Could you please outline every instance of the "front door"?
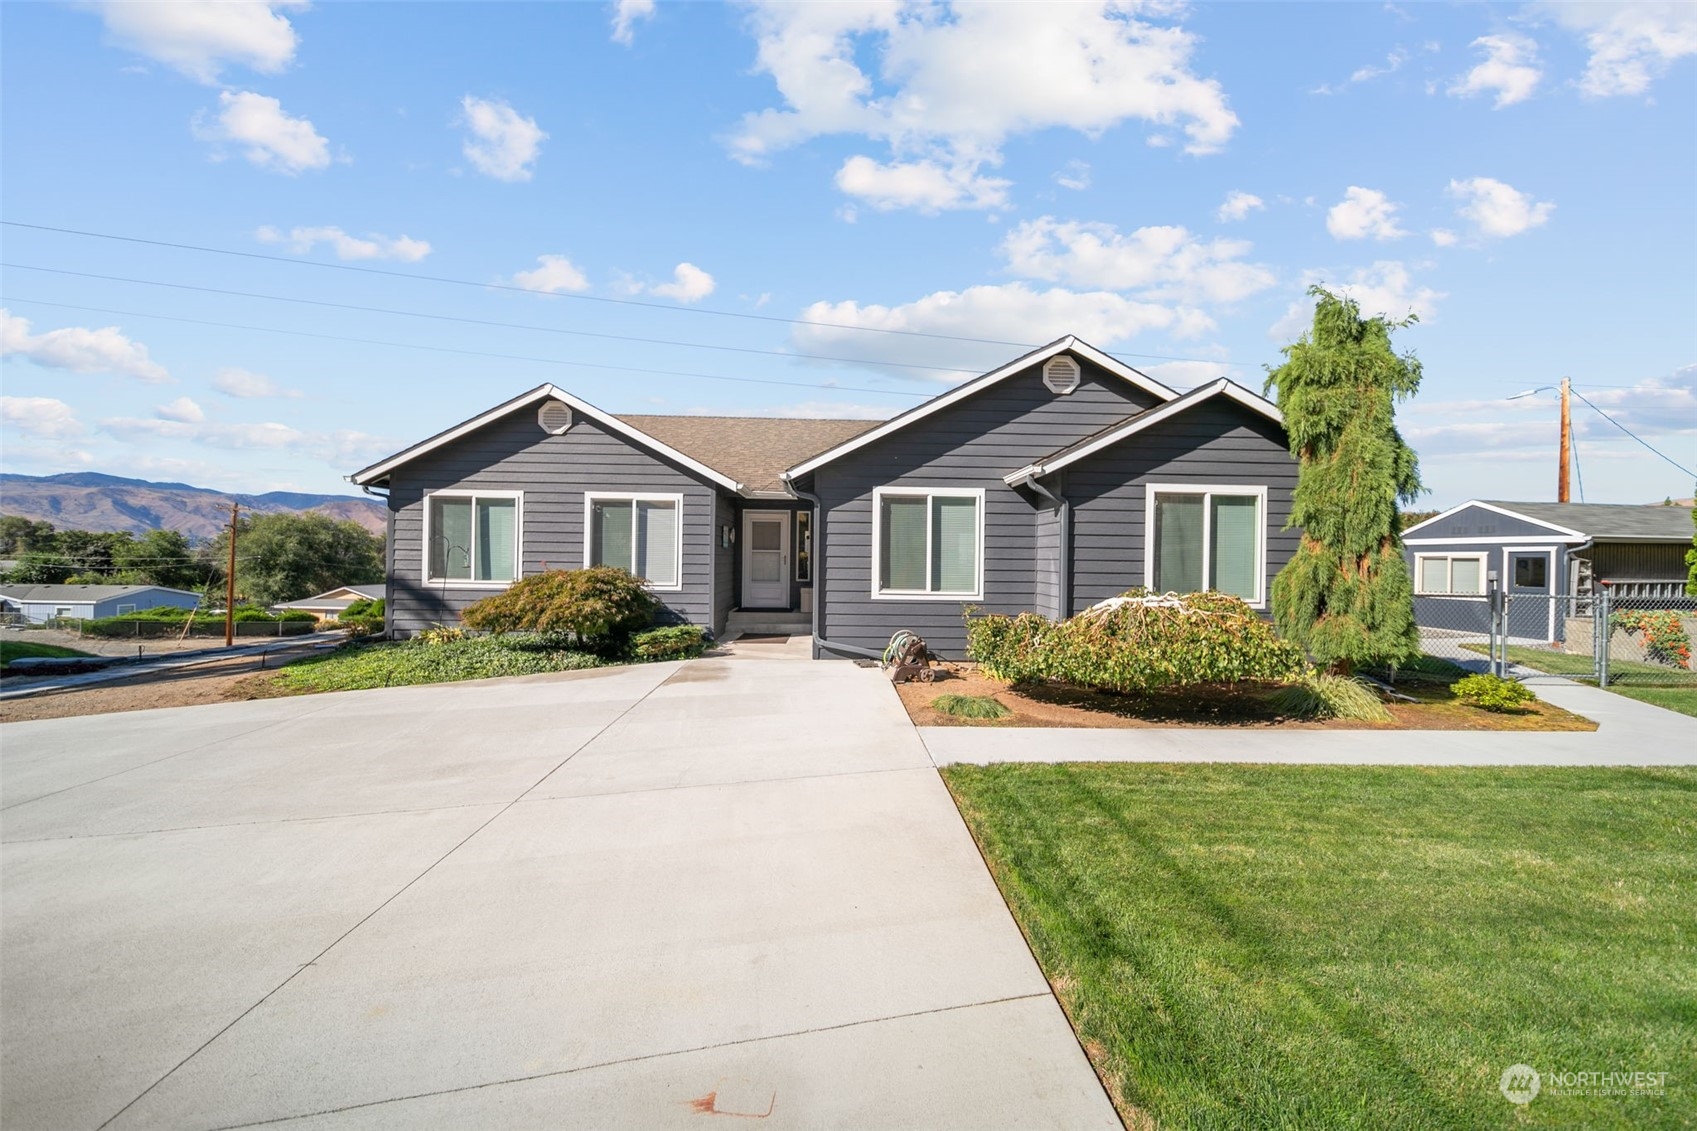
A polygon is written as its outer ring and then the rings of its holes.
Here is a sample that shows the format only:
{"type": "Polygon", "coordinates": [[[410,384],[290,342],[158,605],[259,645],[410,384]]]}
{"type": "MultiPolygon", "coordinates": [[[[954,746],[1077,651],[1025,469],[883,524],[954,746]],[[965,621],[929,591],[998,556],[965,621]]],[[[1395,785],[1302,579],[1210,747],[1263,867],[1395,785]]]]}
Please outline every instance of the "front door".
{"type": "Polygon", "coordinates": [[[1507,622],[1508,635],[1512,638],[1542,642],[1553,641],[1555,615],[1553,595],[1553,551],[1545,549],[1533,550],[1509,550],[1505,555],[1506,587],[1510,597],[1507,622]]]}
{"type": "Polygon", "coordinates": [[[788,609],[790,604],[789,559],[789,535],[790,511],[771,512],[744,511],[742,532],[743,558],[741,608],[788,609]]]}

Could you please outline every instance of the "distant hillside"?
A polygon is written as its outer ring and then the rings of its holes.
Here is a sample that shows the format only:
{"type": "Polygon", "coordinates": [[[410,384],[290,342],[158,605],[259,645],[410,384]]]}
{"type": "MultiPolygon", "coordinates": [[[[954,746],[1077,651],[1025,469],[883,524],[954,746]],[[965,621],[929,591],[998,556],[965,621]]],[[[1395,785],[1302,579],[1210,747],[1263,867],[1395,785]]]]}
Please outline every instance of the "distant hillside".
{"type": "Polygon", "coordinates": [[[0,512],[50,522],[60,529],[141,533],[154,529],[173,529],[195,538],[212,538],[227,522],[232,501],[253,512],[320,512],[339,519],[351,519],[377,534],[386,529],[386,510],[378,500],[366,497],[275,491],[258,495],[231,494],[185,484],[153,482],[95,473],[69,473],[40,477],[0,472],[0,512]]]}

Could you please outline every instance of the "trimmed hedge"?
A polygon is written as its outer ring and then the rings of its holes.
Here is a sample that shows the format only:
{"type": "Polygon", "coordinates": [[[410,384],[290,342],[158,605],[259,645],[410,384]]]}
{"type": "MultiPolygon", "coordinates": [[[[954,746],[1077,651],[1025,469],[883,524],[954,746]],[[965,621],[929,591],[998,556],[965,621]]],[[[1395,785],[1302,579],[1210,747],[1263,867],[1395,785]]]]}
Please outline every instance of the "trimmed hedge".
{"type": "Polygon", "coordinates": [[[1145,591],[1131,590],[1126,603],[1110,609],[1088,611],[1058,623],[1033,613],[968,617],[966,653],[993,677],[1013,682],[1057,680],[1074,686],[1118,693],[1143,692],[1186,685],[1297,681],[1309,671],[1300,648],[1279,638],[1272,627],[1240,599],[1216,593],[1193,593],[1174,600],[1154,599],[1144,604],[1145,591]]]}
{"type": "Polygon", "coordinates": [[[706,635],[702,628],[692,625],[681,625],[654,629],[637,634],[631,641],[631,654],[637,661],[648,662],[690,659],[701,655],[707,647],[706,635]]]}

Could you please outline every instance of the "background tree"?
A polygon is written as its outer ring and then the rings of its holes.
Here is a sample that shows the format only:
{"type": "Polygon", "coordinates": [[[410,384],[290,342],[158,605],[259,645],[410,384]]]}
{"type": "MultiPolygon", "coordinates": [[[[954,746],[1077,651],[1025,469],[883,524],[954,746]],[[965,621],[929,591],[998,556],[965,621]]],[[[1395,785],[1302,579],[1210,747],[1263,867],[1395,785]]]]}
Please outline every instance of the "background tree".
{"type": "MultiPolygon", "coordinates": [[[[300,599],[342,585],[378,582],[384,578],[384,540],[353,521],[335,519],[319,513],[276,513],[242,517],[238,529],[236,587],[239,598],[266,605],[300,599]]],[[[203,549],[201,560],[210,569],[227,561],[229,535],[227,529],[203,549]]]]}
{"type": "Polygon", "coordinates": [[[1694,504],[1692,512],[1694,527],[1692,548],[1686,551],[1685,559],[1688,569],[1688,577],[1686,585],[1686,595],[1697,597],[1697,504],[1694,504]]]}
{"type": "Polygon", "coordinates": [[[128,537],[113,546],[111,557],[119,581],[128,584],[150,584],[193,591],[205,584],[208,576],[207,566],[197,562],[189,541],[180,531],[151,530],[138,539],[128,537]]]}
{"type": "Polygon", "coordinates": [[[54,548],[55,529],[52,523],[13,515],[2,515],[0,519],[0,554],[9,556],[35,552],[47,552],[54,548]]]}
{"type": "Polygon", "coordinates": [[[1399,504],[1412,501],[1421,491],[1416,455],[1394,427],[1395,403],[1418,390],[1422,368],[1413,354],[1396,354],[1391,345],[1392,332],[1417,320],[1362,319],[1358,303],[1314,286],[1308,293],[1317,300],[1312,328],[1284,350],[1285,363],[1270,373],[1266,386],[1276,397],[1300,469],[1289,526],[1303,528],[1299,549],[1275,579],[1271,593],[1275,626],[1289,639],[1303,646],[1316,661],[1336,670],[1403,663],[1420,654],[1419,632],[1413,617],[1412,586],[1401,543],[1399,504]]]}

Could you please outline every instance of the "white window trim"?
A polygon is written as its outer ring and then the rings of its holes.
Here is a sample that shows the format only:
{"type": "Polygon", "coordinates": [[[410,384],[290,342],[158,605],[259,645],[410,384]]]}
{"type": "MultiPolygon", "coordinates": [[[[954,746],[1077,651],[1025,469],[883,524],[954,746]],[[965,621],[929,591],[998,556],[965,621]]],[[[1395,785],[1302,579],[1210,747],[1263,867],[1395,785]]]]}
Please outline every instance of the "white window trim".
{"type": "Polygon", "coordinates": [[[136,602],[117,604],[115,615],[121,616],[135,614],[137,610],[136,602]]]}
{"type": "MultiPolygon", "coordinates": [[[[985,566],[985,534],[987,526],[985,510],[984,488],[938,486],[934,487],[876,487],[873,492],[871,521],[872,531],[871,548],[870,597],[875,600],[898,601],[983,601],[985,566]],[[882,537],[882,500],[888,496],[933,498],[937,497],[960,498],[970,497],[976,500],[977,538],[975,567],[976,583],[972,592],[964,593],[882,589],[880,585],[882,537]]],[[[926,571],[929,578],[932,567],[932,525],[928,507],[926,530],[926,571]]]]}
{"type": "Polygon", "coordinates": [[[1414,595],[1425,597],[1482,597],[1488,589],[1487,575],[1489,564],[1489,554],[1470,552],[1448,553],[1415,553],[1414,574],[1414,595]],[[1451,584],[1451,592],[1435,593],[1424,590],[1422,582],[1424,560],[1439,558],[1448,560],[1469,559],[1477,561],[1480,566],[1480,591],[1473,593],[1453,593],[1453,567],[1450,571],[1451,584]]]}
{"type": "Polygon", "coordinates": [[[1246,602],[1251,608],[1262,610],[1266,608],[1268,486],[1261,484],[1146,483],[1145,488],[1145,520],[1143,578],[1145,586],[1154,589],[1156,524],[1155,503],[1157,494],[1182,494],[1201,495],[1204,501],[1202,580],[1206,586],[1212,562],[1212,544],[1211,499],[1212,495],[1253,496],[1257,499],[1258,519],[1256,526],[1256,588],[1254,599],[1246,602]]]}
{"type": "Polygon", "coordinates": [[[1501,575],[1504,580],[1504,590],[1512,595],[1515,588],[1512,568],[1514,555],[1530,556],[1535,555],[1548,555],[1545,592],[1549,594],[1546,639],[1555,640],[1556,600],[1557,561],[1556,556],[1557,548],[1547,545],[1522,546],[1508,545],[1503,547],[1503,566],[1501,575]]]}
{"type": "MultiPolygon", "coordinates": [[[[592,534],[592,507],[596,501],[669,502],[674,504],[677,521],[677,534],[675,540],[675,570],[676,584],[663,586],[645,582],[650,590],[657,592],[679,592],[683,591],[684,495],[680,493],[661,493],[599,491],[584,493],[583,527],[583,568],[592,568],[593,539],[592,534]]],[[[632,546],[635,546],[635,533],[633,528],[632,546]]],[[[635,520],[633,507],[633,527],[635,520]]]]}
{"type": "Polygon", "coordinates": [[[423,499],[423,537],[420,572],[424,585],[462,589],[503,590],[524,576],[524,493],[520,491],[461,489],[446,489],[424,493],[423,499]],[[515,501],[517,513],[515,523],[515,577],[507,581],[441,578],[430,576],[430,566],[432,539],[431,501],[437,498],[461,498],[473,500],[473,521],[475,530],[475,501],[479,499],[509,499],[515,501]]]}

